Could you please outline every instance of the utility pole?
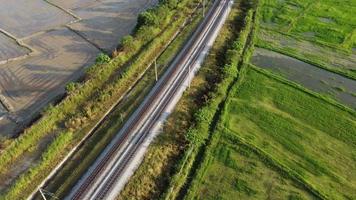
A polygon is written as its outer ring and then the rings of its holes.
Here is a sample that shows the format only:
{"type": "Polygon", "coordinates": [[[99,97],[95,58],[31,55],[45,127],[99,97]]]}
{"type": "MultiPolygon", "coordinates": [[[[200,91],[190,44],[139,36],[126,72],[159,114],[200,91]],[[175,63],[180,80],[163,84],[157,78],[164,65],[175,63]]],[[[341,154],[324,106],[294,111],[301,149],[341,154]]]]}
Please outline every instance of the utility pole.
{"type": "Polygon", "coordinates": [[[157,62],[155,58],[154,62],[155,68],[155,73],[156,83],[158,81],[158,77],[157,66],[157,62]]]}

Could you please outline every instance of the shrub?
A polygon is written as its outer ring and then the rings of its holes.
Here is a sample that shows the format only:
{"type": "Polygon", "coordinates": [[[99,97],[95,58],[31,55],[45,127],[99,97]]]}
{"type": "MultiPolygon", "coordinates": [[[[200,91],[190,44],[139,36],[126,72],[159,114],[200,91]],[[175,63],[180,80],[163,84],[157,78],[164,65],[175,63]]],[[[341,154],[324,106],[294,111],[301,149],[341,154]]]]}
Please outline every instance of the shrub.
{"type": "Polygon", "coordinates": [[[176,8],[177,4],[178,4],[178,0],[159,0],[159,3],[162,4],[169,6],[167,7],[171,9],[176,8]]]}
{"type": "Polygon", "coordinates": [[[124,37],[123,36],[121,43],[121,45],[124,51],[133,52],[131,51],[135,50],[135,47],[134,40],[133,36],[129,35],[124,37]]]}
{"type": "Polygon", "coordinates": [[[74,91],[78,88],[79,84],[78,83],[70,82],[66,85],[66,87],[65,88],[68,93],[70,93],[74,91]]]}
{"type": "Polygon", "coordinates": [[[159,19],[158,21],[158,17],[154,14],[152,10],[148,10],[148,11],[143,12],[139,14],[137,22],[137,29],[138,29],[143,26],[154,26],[158,25],[159,19]]]}
{"type": "Polygon", "coordinates": [[[97,57],[95,61],[97,65],[98,64],[102,64],[109,63],[111,59],[109,56],[103,53],[100,53],[97,57]]]}

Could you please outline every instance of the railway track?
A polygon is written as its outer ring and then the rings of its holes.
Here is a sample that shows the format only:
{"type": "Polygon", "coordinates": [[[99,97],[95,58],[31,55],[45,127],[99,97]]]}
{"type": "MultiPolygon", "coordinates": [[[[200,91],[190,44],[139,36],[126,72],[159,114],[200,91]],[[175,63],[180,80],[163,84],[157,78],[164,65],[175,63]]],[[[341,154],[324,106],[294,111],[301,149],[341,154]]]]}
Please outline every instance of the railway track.
{"type": "Polygon", "coordinates": [[[204,19],[180,53],[179,53],[170,66],[154,87],[146,98],[125,124],[113,140],[104,150],[93,165],[89,168],[87,172],[78,182],[66,199],[78,200],[81,199],[89,200],[106,199],[114,199],[119,191],[118,186],[120,178],[126,173],[127,167],[134,159],[136,154],[150,135],[157,124],[160,118],[170,104],[174,101],[183,85],[191,79],[191,75],[198,60],[206,48],[207,43],[216,33],[223,22],[224,18],[232,0],[216,0],[204,19]]]}

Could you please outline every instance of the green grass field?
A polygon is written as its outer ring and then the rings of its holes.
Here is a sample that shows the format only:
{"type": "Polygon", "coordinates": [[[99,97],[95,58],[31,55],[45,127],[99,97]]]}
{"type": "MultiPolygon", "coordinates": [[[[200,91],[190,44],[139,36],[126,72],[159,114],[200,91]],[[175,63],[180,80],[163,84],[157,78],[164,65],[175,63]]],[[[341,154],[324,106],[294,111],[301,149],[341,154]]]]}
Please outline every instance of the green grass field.
{"type": "Polygon", "coordinates": [[[224,128],[214,134],[220,135],[216,145],[211,145],[206,154],[213,158],[206,160],[198,173],[204,174],[195,184],[194,194],[196,199],[230,199],[234,197],[240,197],[239,199],[279,199],[306,199],[315,198],[309,194],[313,191],[329,199],[356,199],[356,126],[355,113],[351,111],[346,111],[319,97],[276,76],[257,68],[249,68],[244,81],[228,101],[225,117],[222,121],[224,128]],[[259,152],[257,157],[255,152],[259,152]]]}
{"type": "MultiPolygon", "coordinates": [[[[229,137],[222,137],[213,149],[211,163],[206,169],[204,177],[195,194],[195,199],[281,199],[288,199],[292,200],[305,199],[316,199],[313,195],[303,189],[301,185],[283,176],[274,169],[263,162],[258,155],[245,146],[232,142],[229,137]]],[[[226,133],[218,133],[222,135],[226,133]]]]}

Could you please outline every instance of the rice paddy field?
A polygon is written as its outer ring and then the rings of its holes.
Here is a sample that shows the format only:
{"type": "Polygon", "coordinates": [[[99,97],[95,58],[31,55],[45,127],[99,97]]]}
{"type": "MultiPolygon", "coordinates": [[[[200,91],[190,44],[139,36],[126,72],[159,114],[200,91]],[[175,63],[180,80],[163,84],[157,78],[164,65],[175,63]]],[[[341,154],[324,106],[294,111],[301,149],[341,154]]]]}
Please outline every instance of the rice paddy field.
{"type": "Polygon", "coordinates": [[[356,22],[354,15],[356,8],[356,1],[352,0],[343,0],[339,1],[327,0],[286,0],[280,1],[272,0],[264,1],[264,4],[262,10],[262,26],[266,28],[296,36],[297,37],[314,41],[331,46],[337,47],[341,49],[350,50],[356,45],[356,39],[354,30],[356,22]]]}
{"type": "Polygon", "coordinates": [[[312,194],[304,190],[302,186],[283,176],[260,160],[259,156],[247,147],[240,144],[236,144],[227,137],[225,137],[220,139],[217,145],[212,151],[212,157],[211,164],[206,170],[204,178],[199,185],[195,195],[195,199],[282,199],[317,199],[312,194]],[[223,171],[224,176],[220,176],[223,171]]]}
{"type": "Polygon", "coordinates": [[[283,75],[290,80],[300,84],[307,88],[317,92],[322,93],[335,99],[352,108],[356,108],[356,84],[355,80],[350,79],[339,74],[331,72],[327,70],[320,68],[286,55],[276,52],[261,48],[257,48],[251,61],[255,65],[265,69],[273,71],[275,73],[283,75]]]}
{"type": "Polygon", "coordinates": [[[339,1],[325,0],[321,1],[307,0],[282,0],[284,1],[273,0],[261,1],[262,5],[261,12],[261,30],[259,34],[257,45],[266,48],[281,52],[335,72],[342,74],[355,79],[356,75],[356,68],[355,64],[356,58],[356,33],[355,29],[356,25],[356,19],[353,14],[356,13],[356,0],[343,0],[339,1]]]}
{"type": "Polygon", "coordinates": [[[255,42],[255,50],[238,81],[231,89],[223,111],[218,118],[218,128],[210,133],[211,137],[204,149],[203,157],[193,173],[192,179],[184,194],[184,199],[287,199],[291,200],[314,199],[350,200],[356,198],[356,48],[356,0],[333,1],[329,0],[260,0],[259,28],[255,42]]]}
{"type": "Polygon", "coordinates": [[[0,119],[0,140],[15,137],[28,125],[39,116],[42,110],[50,104],[55,104],[65,94],[65,86],[68,82],[77,80],[83,77],[85,69],[94,64],[96,56],[102,52],[110,54],[114,50],[124,36],[130,34],[135,27],[138,14],[148,8],[157,4],[158,0],[105,0],[101,1],[91,0],[38,0],[28,1],[24,0],[12,1],[0,0],[0,101],[6,108],[10,117],[0,119]]]}
{"type": "Polygon", "coordinates": [[[194,199],[230,199],[237,196],[243,199],[356,199],[356,120],[354,112],[340,107],[297,85],[259,68],[249,67],[244,81],[235,91],[228,101],[225,114],[222,121],[225,127],[213,134],[219,135],[208,150],[208,159],[200,170],[203,175],[195,182],[194,199]]]}

